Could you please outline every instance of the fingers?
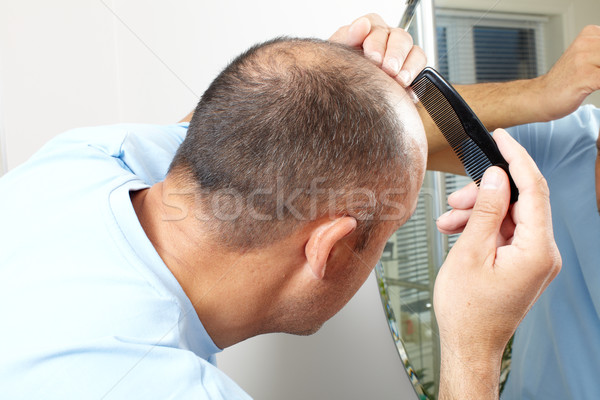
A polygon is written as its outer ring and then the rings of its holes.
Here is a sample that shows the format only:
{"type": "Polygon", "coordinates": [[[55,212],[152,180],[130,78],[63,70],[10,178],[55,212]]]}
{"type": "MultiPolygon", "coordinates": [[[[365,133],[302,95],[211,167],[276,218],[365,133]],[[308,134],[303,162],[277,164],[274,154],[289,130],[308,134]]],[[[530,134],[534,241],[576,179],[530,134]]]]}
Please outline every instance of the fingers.
{"type": "Polygon", "coordinates": [[[510,194],[510,189],[506,173],[501,169],[497,167],[490,167],[484,174],[480,186],[476,202],[473,208],[472,213],[465,228],[463,233],[454,247],[459,247],[464,251],[473,255],[482,261],[479,265],[483,265],[484,260],[491,256],[495,255],[498,237],[509,206],[510,194]]]}
{"type": "Polygon", "coordinates": [[[426,57],[424,51],[420,48],[413,45],[413,39],[407,32],[400,28],[395,28],[390,31],[387,42],[382,68],[389,75],[397,80],[402,86],[407,87],[418,73],[426,66],[426,57]]]}
{"type": "Polygon", "coordinates": [[[471,215],[472,209],[466,209],[463,210],[459,209],[453,209],[444,214],[437,219],[436,223],[438,230],[442,233],[447,235],[452,234],[461,233],[464,229],[465,226],[471,215]]]}
{"type": "Polygon", "coordinates": [[[405,60],[401,70],[395,79],[404,87],[408,87],[412,82],[417,75],[426,67],[427,63],[427,59],[425,53],[421,48],[417,46],[413,46],[408,56],[405,60]]]}
{"type": "Polygon", "coordinates": [[[475,182],[471,182],[471,183],[456,191],[451,194],[448,198],[448,203],[452,208],[457,209],[468,209],[472,208],[475,203],[477,197],[478,191],[477,186],[475,182]]]}
{"type": "Polygon", "coordinates": [[[452,209],[439,217],[436,222],[437,227],[440,232],[444,234],[453,234],[462,232],[470,216],[478,194],[478,189],[474,181],[452,194],[448,197],[448,203],[452,209]]]}
{"type": "Polygon", "coordinates": [[[347,25],[340,28],[329,38],[330,41],[346,45],[352,47],[360,48],[371,30],[371,21],[366,17],[361,17],[353,22],[351,25],[347,25]]]}
{"type": "Polygon", "coordinates": [[[389,75],[404,87],[409,86],[412,81],[426,65],[426,56],[423,50],[419,46],[414,46],[412,37],[404,30],[400,28],[395,28],[391,29],[386,27],[374,26],[363,44],[365,55],[378,65],[389,75]]]}
{"type": "Polygon", "coordinates": [[[392,29],[387,38],[385,53],[382,69],[391,76],[394,77],[399,73],[401,67],[408,55],[413,45],[413,40],[411,36],[402,29],[392,29]]]}
{"type": "Polygon", "coordinates": [[[369,14],[356,20],[350,25],[342,27],[331,36],[330,40],[350,46],[363,49],[365,56],[397,81],[402,87],[407,87],[421,70],[426,66],[426,55],[422,49],[413,45],[413,39],[406,31],[400,28],[390,28],[378,14],[369,14]]]}
{"type": "Polygon", "coordinates": [[[551,234],[549,195],[549,191],[546,181],[534,162],[523,147],[521,147],[505,130],[499,129],[495,131],[493,136],[501,153],[509,164],[509,170],[514,181],[519,191],[518,207],[515,210],[514,220],[516,224],[524,222],[538,229],[550,229],[551,234]]]}
{"type": "Polygon", "coordinates": [[[375,24],[371,26],[371,30],[369,34],[362,44],[365,56],[368,58],[378,66],[381,67],[386,50],[388,37],[390,30],[386,25],[375,24]]]}
{"type": "Polygon", "coordinates": [[[360,47],[371,30],[371,21],[365,17],[361,17],[355,21],[349,26],[348,30],[347,45],[354,47],[360,47]]]}

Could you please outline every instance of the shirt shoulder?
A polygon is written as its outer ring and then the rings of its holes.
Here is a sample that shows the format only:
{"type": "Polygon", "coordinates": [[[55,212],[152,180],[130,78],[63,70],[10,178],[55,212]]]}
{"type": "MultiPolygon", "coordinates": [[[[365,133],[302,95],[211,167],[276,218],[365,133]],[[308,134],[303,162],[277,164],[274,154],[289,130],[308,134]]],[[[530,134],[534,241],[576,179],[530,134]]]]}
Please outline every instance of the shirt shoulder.
{"type": "Polygon", "coordinates": [[[187,133],[188,122],[168,125],[134,124],[122,124],[94,127],[77,128],[66,132],[53,139],[31,158],[33,163],[49,159],[55,162],[58,155],[66,161],[76,159],[90,162],[101,161],[116,163],[122,168],[135,175],[146,184],[151,185],[164,179],[171,161],[187,133]]]}

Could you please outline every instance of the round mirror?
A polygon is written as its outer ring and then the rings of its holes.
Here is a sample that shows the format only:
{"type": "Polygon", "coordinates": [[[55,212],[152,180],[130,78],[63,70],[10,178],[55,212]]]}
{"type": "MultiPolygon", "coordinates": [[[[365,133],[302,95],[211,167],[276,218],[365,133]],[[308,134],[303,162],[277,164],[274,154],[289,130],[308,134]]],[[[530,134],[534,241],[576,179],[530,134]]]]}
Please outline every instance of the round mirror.
{"type": "Polygon", "coordinates": [[[440,214],[446,211],[446,195],[470,182],[468,178],[455,175],[427,172],[416,210],[411,219],[392,235],[386,244],[382,257],[376,268],[376,274],[383,306],[398,353],[417,392],[421,399],[436,399],[438,391],[440,358],[438,333],[433,306],[433,290],[435,277],[449,249],[456,240],[458,235],[442,236],[436,229],[435,221],[440,214]]]}

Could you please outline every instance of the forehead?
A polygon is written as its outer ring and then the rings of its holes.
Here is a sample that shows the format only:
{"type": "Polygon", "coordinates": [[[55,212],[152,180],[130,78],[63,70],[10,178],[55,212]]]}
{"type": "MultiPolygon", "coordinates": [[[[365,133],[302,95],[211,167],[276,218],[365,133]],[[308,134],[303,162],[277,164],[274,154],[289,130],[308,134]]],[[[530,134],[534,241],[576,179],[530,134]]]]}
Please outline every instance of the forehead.
{"type": "Polygon", "coordinates": [[[400,121],[404,128],[404,135],[408,138],[415,140],[423,147],[422,149],[426,154],[426,143],[422,121],[415,105],[415,101],[416,97],[410,88],[404,88],[387,75],[384,81],[390,103],[396,112],[400,121]]]}
{"type": "Polygon", "coordinates": [[[402,139],[404,146],[415,158],[424,163],[427,159],[427,141],[422,120],[419,113],[416,108],[414,99],[416,98],[411,88],[406,89],[399,85],[392,79],[388,77],[388,96],[390,103],[394,109],[403,128],[402,139]]]}

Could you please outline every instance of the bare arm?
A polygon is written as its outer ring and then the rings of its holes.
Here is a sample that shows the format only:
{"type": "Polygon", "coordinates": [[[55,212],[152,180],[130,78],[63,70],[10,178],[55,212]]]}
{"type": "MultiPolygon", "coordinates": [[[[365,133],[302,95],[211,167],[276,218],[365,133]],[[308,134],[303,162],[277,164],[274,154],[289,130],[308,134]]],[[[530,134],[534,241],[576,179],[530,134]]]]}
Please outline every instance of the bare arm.
{"type": "MultiPolygon", "coordinates": [[[[600,26],[586,26],[548,73],[537,78],[503,83],[487,83],[471,85],[456,85],[455,87],[484,124],[489,131],[528,123],[550,121],[567,115],[576,110],[589,94],[600,88],[600,26]]],[[[429,158],[428,169],[452,172],[463,171],[462,166],[451,150],[439,131],[428,116],[422,114],[429,141],[429,158]]]]}
{"type": "Polygon", "coordinates": [[[189,112],[182,120],[178,121],[180,122],[190,122],[192,118],[194,111],[189,112]]]}

